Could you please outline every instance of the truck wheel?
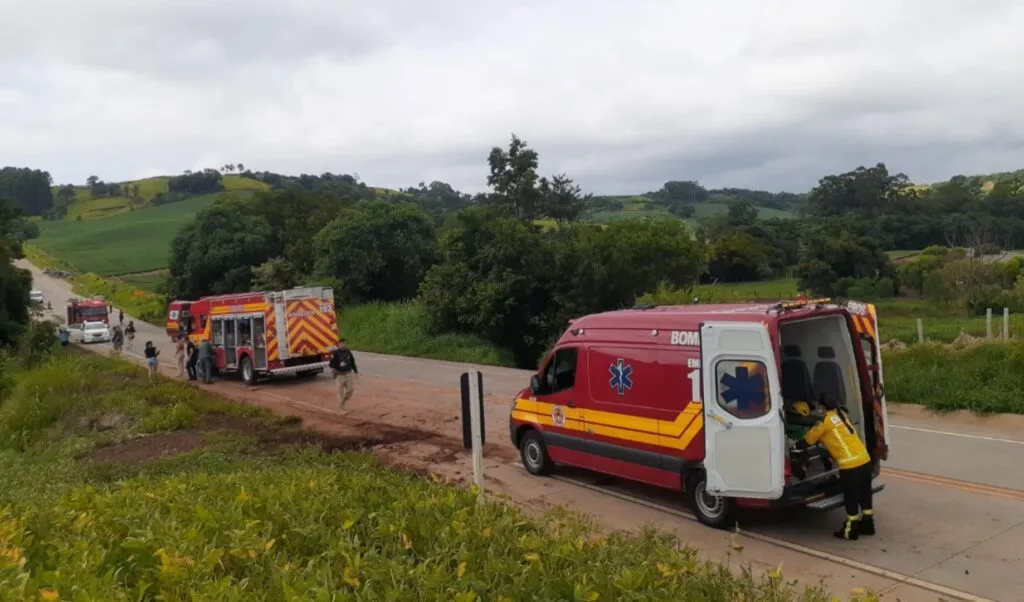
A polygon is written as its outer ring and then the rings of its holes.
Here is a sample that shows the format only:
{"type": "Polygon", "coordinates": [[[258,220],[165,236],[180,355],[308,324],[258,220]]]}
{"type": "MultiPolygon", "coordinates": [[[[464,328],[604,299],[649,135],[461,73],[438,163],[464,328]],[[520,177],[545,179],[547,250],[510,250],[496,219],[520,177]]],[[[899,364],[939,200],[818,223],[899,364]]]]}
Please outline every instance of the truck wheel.
{"type": "Polygon", "coordinates": [[[685,491],[686,501],[694,514],[700,522],[708,526],[719,529],[727,528],[733,525],[735,521],[735,511],[736,507],[734,498],[716,496],[706,491],[706,474],[702,471],[689,477],[686,482],[685,491]]]}
{"type": "Polygon", "coordinates": [[[546,446],[540,433],[535,430],[529,430],[523,434],[520,443],[520,450],[522,462],[527,471],[534,475],[545,475],[550,473],[553,467],[553,463],[546,449],[546,446]]]}
{"type": "Polygon", "coordinates": [[[241,361],[240,372],[243,380],[247,385],[253,386],[257,384],[257,379],[250,357],[244,356],[241,361]]]}

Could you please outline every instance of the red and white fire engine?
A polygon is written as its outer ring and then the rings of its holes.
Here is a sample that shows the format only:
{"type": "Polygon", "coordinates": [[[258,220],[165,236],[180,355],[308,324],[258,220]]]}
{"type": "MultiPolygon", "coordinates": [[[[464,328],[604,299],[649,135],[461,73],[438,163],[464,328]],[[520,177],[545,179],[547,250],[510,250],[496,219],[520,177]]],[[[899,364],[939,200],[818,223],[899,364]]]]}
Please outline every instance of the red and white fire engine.
{"type": "Polygon", "coordinates": [[[254,384],[259,377],[287,374],[312,375],[322,372],[339,343],[333,291],[330,287],[311,286],[272,292],[253,292],[204,297],[194,301],[176,300],[169,304],[165,327],[167,334],[173,338],[185,331],[196,344],[208,338],[214,346],[214,361],[217,372],[239,372],[246,383],[254,384]]]}

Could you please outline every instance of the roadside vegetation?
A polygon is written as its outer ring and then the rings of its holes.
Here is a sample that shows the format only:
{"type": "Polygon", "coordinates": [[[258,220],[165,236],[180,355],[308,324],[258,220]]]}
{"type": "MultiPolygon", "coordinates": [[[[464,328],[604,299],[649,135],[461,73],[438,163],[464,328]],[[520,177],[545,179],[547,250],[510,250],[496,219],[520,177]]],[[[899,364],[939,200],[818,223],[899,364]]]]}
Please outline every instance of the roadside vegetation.
{"type": "Polygon", "coordinates": [[[392,599],[443,600],[527,599],[602,600],[832,600],[826,591],[786,582],[777,571],[761,574],[700,560],[696,551],[651,528],[639,535],[603,534],[587,519],[561,511],[534,518],[499,500],[479,505],[474,492],[381,466],[366,454],[325,450],[355,448],[361,442],[328,440],[303,433],[293,420],[217,398],[169,379],[150,386],[141,367],[75,349],[53,350],[53,332],[31,368],[15,355],[3,353],[3,393],[0,397],[0,577],[0,600],[216,599],[221,600],[392,599]]]}
{"type": "MultiPolygon", "coordinates": [[[[117,277],[106,289],[99,278],[81,277],[75,283],[83,292],[104,294],[130,312],[159,323],[166,299],[321,283],[334,287],[342,331],[357,349],[532,368],[574,316],[644,303],[729,303],[790,298],[800,294],[871,301],[879,307],[881,338],[894,362],[900,346],[918,345],[917,320],[922,320],[926,341],[963,344],[986,333],[985,309],[994,310],[993,333],[1001,334],[1002,307],[1011,310],[1010,335],[1018,336],[1024,319],[1024,259],[1003,242],[1024,239],[1024,172],[955,177],[935,185],[920,185],[880,164],[825,176],[806,194],[707,188],[694,181],[667,181],[657,190],[626,196],[587,195],[565,174],[541,175],[539,155],[515,135],[506,146],[493,147],[485,160],[489,192],[469,196],[440,181],[399,190],[373,188],[348,175],[288,176],[230,166],[166,178],[166,194],[154,182],[109,184],[92,177],[85,187],[93,201],[122,194],[156,206],[95,220],[69,220],[64,201],[80,202],[75,187],[42,188],[46,172],[6,170],[28,212],[44,217],[32,243],[83,272],[117,277]],[[226,196],[228,175],[240,182],[258,182],[264,190],[226,196]],[[123,238],[126,227],[136,239],[123,238]]],[[[937,407],[1007,408],[1006,402],[969,403],[903,389],[913,400],[937,407]]],[[[961,361],[953,352],[935,361],[961,361]]]]}

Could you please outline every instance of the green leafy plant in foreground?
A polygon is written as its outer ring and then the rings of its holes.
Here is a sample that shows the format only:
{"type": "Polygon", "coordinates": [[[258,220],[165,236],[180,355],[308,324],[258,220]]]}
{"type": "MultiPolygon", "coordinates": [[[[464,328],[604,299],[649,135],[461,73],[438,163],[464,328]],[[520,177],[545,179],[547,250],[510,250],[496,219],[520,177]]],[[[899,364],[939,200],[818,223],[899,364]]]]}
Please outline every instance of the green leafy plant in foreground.
{"type": "Polygon", "coordinates": [[[649,530],[638,536],[598,535],[588,521],[566,513],[550,513],[543,522],[529,519],[504,503],[477,504],[476,494],[415,476],[382,469],[366,456],[303,451],[268,462],[251,462],[245,468],[225,474],[184,473],[165,478],[141,476],[106,487],[76,486],[52,506],[0,510],[0,553],[8,560],[0,571],[0,598],[16,600],[43,590],[77,594],[80,599],[168,599],[279,600],[333,599],[410,600],[544,599],[553,600],[794,600],[829,600],[825,592],[784,583],[778,575],[734,574],[724,566],[699,560],[694,550],[679,547],[671,537],[649,530]]]}

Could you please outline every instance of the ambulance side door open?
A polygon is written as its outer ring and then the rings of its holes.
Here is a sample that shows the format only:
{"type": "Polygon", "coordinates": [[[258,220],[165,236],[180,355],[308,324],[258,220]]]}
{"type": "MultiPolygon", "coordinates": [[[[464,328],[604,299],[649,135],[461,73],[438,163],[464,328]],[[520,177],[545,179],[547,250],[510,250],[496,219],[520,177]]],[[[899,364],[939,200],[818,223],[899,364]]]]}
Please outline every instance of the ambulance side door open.
{"type": "Polygon", "coordinates": [[[780,383],[775,355],[767,326],[761,323],[720,321],[701,324],[701,361],[705,422],[705,467],[707,492],[722,496],[767,499],[777,499],[782,496],[785,485],[785,442],[780,383]]]}

